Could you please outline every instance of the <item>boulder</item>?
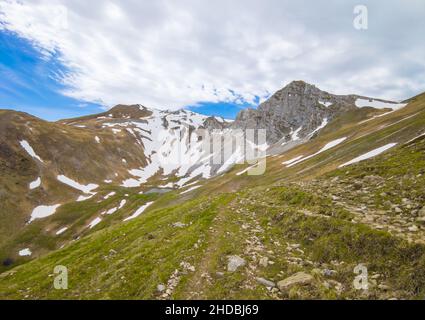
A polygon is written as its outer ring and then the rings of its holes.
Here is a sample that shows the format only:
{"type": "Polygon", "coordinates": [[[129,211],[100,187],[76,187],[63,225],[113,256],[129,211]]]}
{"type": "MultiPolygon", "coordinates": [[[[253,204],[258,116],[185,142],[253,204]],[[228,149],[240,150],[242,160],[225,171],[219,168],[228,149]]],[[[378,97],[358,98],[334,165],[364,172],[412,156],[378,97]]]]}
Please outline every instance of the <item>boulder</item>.
{"type": "Polygon", "coordinates": [[[296,285],[306,285],[311,284],[314,280],[313,276],[309,274],[303,272],[299,272],[277,283],[278,288],[282,291],[286,291],[296,285]]]}
{"type": "Polygon", "coordinates": [[[244,259],[238,256],[229,256],[228,259],[228,263],[227,270],[230,272],[234,272],[240,267],[245,266],[246,263],[244,259]]]}

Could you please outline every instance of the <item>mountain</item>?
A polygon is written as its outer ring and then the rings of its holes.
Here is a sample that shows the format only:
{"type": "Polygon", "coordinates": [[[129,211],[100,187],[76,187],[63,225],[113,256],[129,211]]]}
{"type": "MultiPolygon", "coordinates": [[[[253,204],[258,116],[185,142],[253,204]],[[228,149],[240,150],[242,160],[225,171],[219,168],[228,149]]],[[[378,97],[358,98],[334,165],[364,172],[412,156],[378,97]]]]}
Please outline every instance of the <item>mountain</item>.
{"type": "Polygon", "coordinates": [[[50,123],[19,112],[0,110],[0,257],[2,264],[0,278],[0,298],[215,298],[219,299],[258,298],[417,298],[425,294],[421,266],[425,265],[424,232],[424,171],[425,95],[420,95],[401,104],[353,95],[339,97],[297,80],[279,91],[255,110],[243,110],[234,122],[185,111],[160,111],[141,106],[117,106],[102,114],[50,123]],[[213,130],[213,137],[250,128],[267,129],[267,172],[258,176],[249,175],[249,164],[237,164],[240,150],[226,156],[219,165],[205,159],[198,132],[205,128],[213,130]],[[57,264],[69,266],[72,289],[67,291],[49,290],[49,275],[57,264]],[[352,288],[354,266],[361,263],[368,265],[373,282],[368,295],[352,288]],[[306,286],[286,285],[298,271],[306,282],[306,286]],[[184,161],[171,161],[182,156],[184,161]]]}

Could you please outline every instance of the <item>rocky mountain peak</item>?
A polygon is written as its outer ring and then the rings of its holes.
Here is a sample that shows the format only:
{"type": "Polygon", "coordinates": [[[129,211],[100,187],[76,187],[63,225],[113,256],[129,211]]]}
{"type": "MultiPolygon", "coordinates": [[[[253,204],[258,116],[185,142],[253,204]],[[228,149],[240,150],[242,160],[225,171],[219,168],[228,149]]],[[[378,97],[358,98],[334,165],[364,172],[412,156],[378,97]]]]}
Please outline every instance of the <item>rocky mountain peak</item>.
{"type": "Polygon", "coordinates": [[[267,129],[267,139],[269,144],[273,144],[279,141],[286,142],[292,139],[291,133],[297,131],[297,138],[307,138],[313,134],[340,113],[356,108],[354,96],[340,96],[331,94],[321,90],[314,85],[313,85],[300,80],[292,82],[271,96],[268,100],[261,104],[256,110],[253,109],[243,110],[238,116],[232,127],[262,129],[267,129]]]}

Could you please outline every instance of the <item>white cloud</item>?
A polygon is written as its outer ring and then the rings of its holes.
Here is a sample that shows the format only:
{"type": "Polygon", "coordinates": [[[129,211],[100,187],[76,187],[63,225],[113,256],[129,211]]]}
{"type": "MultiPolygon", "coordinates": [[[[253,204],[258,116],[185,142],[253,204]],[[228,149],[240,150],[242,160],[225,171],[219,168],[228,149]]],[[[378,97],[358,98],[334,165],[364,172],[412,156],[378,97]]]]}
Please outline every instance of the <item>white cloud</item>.
{"type": "Polygon", "coordinates": [[[64,94],[89,102],[101,102],[108,106],[120,103],[139,103],[163,109],[178,108],[204,101],[245,101],[253,103],[255,95],[263,97],[295,79],[303,79],[335,93],[352,93],[396,99],[408,97],[423,90],[425,45],[419,39],[424,27],[425,8],[420,1],[387,1],[383,4],[371,1],[363,1],[369,8],[369,31],[358,31],[353,28],[353,8],[357,1],[316,1],[312,2],[272,0],[265,1],[243,0],[225,1],[173,0],[139,1],[134,0],[120,1],[38,0],[29,1],[0,0],[0,28],[8,29],[33,42],[47,58],[52,58],[51,53],[59,53],[61,61],[70,71],[60,79],[69,87],[64,94]]]}

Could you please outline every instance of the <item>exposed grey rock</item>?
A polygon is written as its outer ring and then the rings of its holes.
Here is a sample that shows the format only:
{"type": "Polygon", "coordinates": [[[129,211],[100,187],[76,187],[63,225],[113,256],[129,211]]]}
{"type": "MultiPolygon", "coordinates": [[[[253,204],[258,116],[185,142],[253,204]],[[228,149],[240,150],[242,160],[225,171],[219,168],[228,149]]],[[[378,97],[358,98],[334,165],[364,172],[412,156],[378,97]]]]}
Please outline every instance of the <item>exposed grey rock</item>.
{"type": "Polygon", "coordinates": [[[325,276],[329,277],[334,276],[337,272],[334,270],[328,269],[324,269],[323,271],[322,269],[322,274],[325,276]]]}
{"type": "Polygon", "coordinates": [[[355,103],[357,96],[339,96],[330,94],[302,81],[293,81],[289,85],[278,91],[265,102],[260,105],[257,110],[251,109],[242,110],[237,117],[236,121],[232,124],[232,128],[241,128],[267,129],[267,139],[270,144],[278,141],[286,137],[286,140],[290,140],[290,134],[301,127],[298,136],[303,138],[309,135],[324,122],[324,118],[329,121],[342,112],[356,108],[355,103]]]}
{"type": "Polygon", "coordinates": [[[223,130],[228,124],[229,123],[219,121],[214,117],[208,117],[204,122],[203,127],[208,130],[223,130]]]}
{"type": "Polygon", "coordinates": [[[160,283],[157,287],[157,291],[161,293],[165,291],[166,289],[165,285],[161,284],[160,283]]]}
{"type": "Polygon", "coordinates": [[[276,286],[275,283],[269,280],[262,278],[258,277],[257,279],[256,277],[257,282],[267,287],[272,288],[276,286]]]}
{"type": "Polygon", "coordinates": [[[229,256],[228,259],[228,263],[227,270],[230,272],[234,272],[240,267],[241,267],[245,266],[246,262],[244,259],[238,256],[229,256]]]}
{"type": "Polygon", "coordinates": [[[186,224],[185,224],[181,222],[177,222],[175,223],[171,226],[178,228],[182,228],[186,227],[186,224]]]}
{"type": "Polygon", "coordinates": [[[260,259],[259,264],[264,267],[267,267],[269,263],[269,259],[266,257],[264,257],[260,259]]]}

